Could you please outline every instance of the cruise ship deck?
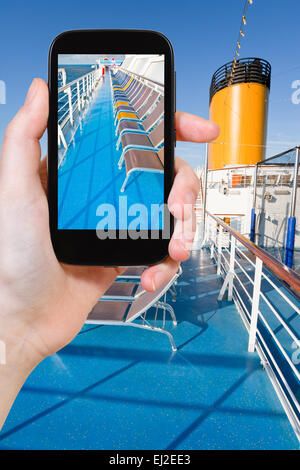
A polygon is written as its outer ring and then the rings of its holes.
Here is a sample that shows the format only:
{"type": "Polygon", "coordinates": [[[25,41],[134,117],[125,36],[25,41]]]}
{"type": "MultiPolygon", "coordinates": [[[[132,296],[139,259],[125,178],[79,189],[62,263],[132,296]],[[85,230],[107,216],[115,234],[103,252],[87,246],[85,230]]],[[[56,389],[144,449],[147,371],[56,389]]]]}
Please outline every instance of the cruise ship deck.
{"type": "MultiPolygon", "coordinates": [[[[77,337],[66,347],[40,364],[26,382],[16,400],[0,436],[0,449],[194,450],[199,449],[246,450],[299,449],[300,425],[300,339],[300,277],[293,269],[254,243],[258,234],[250,223],[251,207],[243,207],[256,195],[264,208],[280,193],[288,204],[292,190],[296,196],[300,149],[288,153],[286,166],[275,169],[273,160],[266,170],[250,166],[198,172],[201,188],[196,206],[197,234],[191,257],[164,290],[149,294],[141,289],[139,276],[120,278],[97,304],[77,337]],[[273,183],[262,186],[270,175],[273,183]],[[265,187],[269,198],[263,198],[265,187]],[[290,153],[295,161],[292,167],[290,153]]],[[[149,210],[152,203],[159,203],[163,193],[163,135],[159,135],[163,122],[163,79],[152,75],[163,71],[162,56],[140,57],[128,56],[117,70],[114,64],[87,69],[76,64],[73,68],[80,76],[66,78],[66,71],[61,67],[62,85],[59,90],[58,226],[65,229],[95,229],[98,221],[97,208],[104,202],[118,208],[120,195],[126,195],[128,207],[138,201],[149,210]],[[128,179],[131,145],[139,162],[128,179]],[[126,101],[115,110],[120,88],[122,97],[136,107],[129,112],[126,101]],[[118,113],[126,115],[125,131],[118,127],[118,113]],[[119,164],[122,151],[126,165],[119,164]],[[122,141],[123,132],[131,137],[122,141]],[[148,77],[138,73],[142,67],[148,77]],[[115,85],[119,79],[126,86],[115,85]],[[133,134],[138,137],[128,145],[133,134]],[[126,96],[124,88],[132,90],[126,96]],[[150,145],[145,149],[145,137],[150,145]]],[[[143,219],[147,228],[150,220],[143,219]]],[[[253,69],[253,61],[247,60],[253,69]]]]}
{"type": "Polygon", "coordinates": [[[299,449],[299,443],[288,419],[257,353],[247,353],[248,334],[235,304],[226,300],[217,300],[223,282],[207,249],[193,252],[189,261],[183,263],[183,273],[178,281],[176,302],[172,303],[178,322],[178,327],[169,326],[179,351],[172,353],[168,339],[151,331],[123,327],[86,325],[72,343],[56,354],[48,358],[33,372],[20,393],[7,420],[0,438],[1,449],[192,449],[299,449]]]}
{"type": "MultiPolygon", "coordinates": [[[[64,158],[58,172],[58,198],[59,228],[66,229],[95,229],[99,220],[97,209],[99,205],[108,203],[117,208],[119,205],[119,197],[123,195],[120,191],[126,175],[125,167],[118,169],[118,162],[122,153],[122,147],[118,150],[116,149],[117,137],[115,133],[110,72],[106,71],[94,93],[85,116],[77,130],[68,149],[67,158],[64,158]]],[[[127,205],[129,207],[137,202],[144,205],[150,215],[152,203],[163,204],[163,173],[139,172],[131,176],[126,188],[127,205]]],[[[148,220],[144,220],[144,228],[148,228],[148,220]]]]}

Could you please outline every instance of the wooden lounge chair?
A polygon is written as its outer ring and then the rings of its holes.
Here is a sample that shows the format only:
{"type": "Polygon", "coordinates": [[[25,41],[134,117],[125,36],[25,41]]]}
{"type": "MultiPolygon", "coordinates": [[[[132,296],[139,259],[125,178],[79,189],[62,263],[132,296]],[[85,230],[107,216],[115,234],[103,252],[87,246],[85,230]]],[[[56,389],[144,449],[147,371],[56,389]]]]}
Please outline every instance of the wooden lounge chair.
{"type": "Polygon", "coordinates": [[[138,98],[143,91],[143,85],[137,81],[135,81],[125,95],[124,93],[120,93],[122,94],[112,93],[112,97],[113,109],[114,115],[115,113],[115,109],[122,104],[127,105],[133,100],[138,98]]]}
{"type": "Polygon", "coordinates": [[[121,281],[113,283],[105,293],[100,300],[134,300],[144,293],[145,291],[139,283],[135,282],[128,282],[121,281]]]}
{"type": "Polygon", "coordinates": [[[121,137],[121,141],[123,149],[118,164],[119,169],[121,169],[125,156],[129,150],[134,149],[139,149],[149,151],[158,151],[159,147],[163,144],[164,140],[164,120],[162,119],[156,127],[149,133],[132,132],[123,134],[121,137]]]}
{"type": "Polygon", "coordinates": [[[119,96],[120,97],[128,97],[131,95],[132,95],[134,89],[139,88],[139,89],[145,85],[140,82],[136,79],[133,79],[130,84],[126,90],[123,90],[119,88],[115,88],[113,82],[111,82],[112,86],[112,94],[115,100],[117,100],[119,96]]]}
{"type": "Polygon", "coordinates": [[[135,280],[140,280],[141,277],[143,272],[145,269],[145,267],[142,267],[139,266],[135,267],[128,267],[123,274],[120,274],[117,279],[118,280],[128,279],[130,280],[134,279],[135,280]]]}
{"type": "Polygon", "coordinates": [[[142,172],[163,173],[164,169],[164,150],[162,147],[158,152],[151,150],[140,149],[136,149],[128,150],[125,156],[125,160],[126,176],[120,191],[124,192],[130,176],[133,172],[142,172]]]}
{"type": "Polygon", "coordinates": [[[139,123],[135,121],[124,121],[120,122],[119,127],[119,132],[120,134],[116,145],[117,151],[121,143],[121,137],[123,134],[132,132],[142,134],[149,134],[149,132],[158,122],[164,114],[164,98],[162,98],[158,103],[154,109],[142,123],[139,123]]]}
{"type": "Polygon", "coordinates": [[[146,90],[146,86],[142,84],[137,81],[135,81],[131,88],[126,92],[128,93],[113,93],[113,102],[114,106],[113,109],[115,114],[116,107],[121,106],[121,103],[125,103],[128,107],[131,103],[135,103],[146,90]]]}
{"type": "Polygon", "coordinates": [[[141,295],[135,300],[100,300],[90,313],[86,321],[87,324],[115,325],[122,326],[129,326],[157,332],[164,334],[169,338],[173,351],[177,350],[172,334],[165,329],[166,323],[166,311],[170,314],[172,320],[173,326],[177,325],[175,314],[173,309],[166,301],[166,296],[168,289],[174,284],[181,272],[181,268],[171,280],[166,283],[154,292],[146,292],[141,295]],[[155,314],[152,320],[147,317],[147,312],[151,307],[155,307],[155,314]],[[162,321],[160,326],[158,326],[158,314],[161,309],[162,313],[162,321]],[[142,322],[137,322],[139,318],[142,322]]]}
{"type": "Polygon", "coordinates": [[[121,106],[119,110],[117,111],[115,120],[116,130],[118,134],[120,122],[129,118],[128,117],[129,112],[132,116],[128,119],[133,120],[140,121],[147,115],[158,99],[159,95],[157,92],[153,91],[149,93],[147,92],[141,97],[134,107],[127,107],[121,106]]]}
{"type": "Polygon", "coordinates": [[[120,98],[116,100],[114,108],[114,114],[115,114],[121,111],[129,111],[131,108],[133,111],[137,111],[148,98],[149,97],[151,93],[151,89],[144,85],[139,88],[137,93],[131,96],[127,95],[128,96],[128,100],[127,102],[124,95],[121,102],[120,98]]]}

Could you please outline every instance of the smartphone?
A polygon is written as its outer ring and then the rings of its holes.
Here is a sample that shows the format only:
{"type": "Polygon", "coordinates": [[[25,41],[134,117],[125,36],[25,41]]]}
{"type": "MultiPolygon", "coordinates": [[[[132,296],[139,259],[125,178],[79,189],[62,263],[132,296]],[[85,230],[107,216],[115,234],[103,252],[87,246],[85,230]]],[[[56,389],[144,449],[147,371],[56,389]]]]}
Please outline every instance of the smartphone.
{"type": "Polygon", "coordinates": [[[174,175],[174,149],[176,138],[174,123],[175,104],[174,63],[173,51],[169,40],[162,33],[140,30],[79,30],[64,32],[55,38],[51,45],[49,53],[49,82],[50,104],[48,127],[48,192],[51,238],[57,259],[70,265],[133,266],[154,264],[163,260],[168,255],[168,246],[173,230],[173,219],[167,208],[167,202],[174,175]]]}

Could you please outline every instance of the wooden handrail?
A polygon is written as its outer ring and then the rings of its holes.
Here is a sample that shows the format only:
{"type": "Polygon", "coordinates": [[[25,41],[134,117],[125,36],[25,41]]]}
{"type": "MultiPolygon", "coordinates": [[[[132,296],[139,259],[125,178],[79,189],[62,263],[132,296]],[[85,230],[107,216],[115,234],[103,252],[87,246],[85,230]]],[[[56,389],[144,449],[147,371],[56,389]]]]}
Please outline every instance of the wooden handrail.
{"type": "Polygon", "coordinates": [[[292,288],[300,295],[300,276],[294,271],[279,261],[273,256],[266,251],[259,247],[244,236],[231,227],[218,217],[212,214],[208,211],[206,213],[228,232],[229,232],[252,253],[257,257],[261,259],[264,264],[281,279],[285,281],[292,288]]]}

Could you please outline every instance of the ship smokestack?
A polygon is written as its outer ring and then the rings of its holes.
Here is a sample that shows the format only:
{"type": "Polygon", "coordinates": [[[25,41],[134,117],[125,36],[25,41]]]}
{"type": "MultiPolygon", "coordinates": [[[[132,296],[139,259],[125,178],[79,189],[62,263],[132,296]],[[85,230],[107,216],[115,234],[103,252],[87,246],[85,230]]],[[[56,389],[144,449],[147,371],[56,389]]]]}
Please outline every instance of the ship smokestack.
{"type": "Polygon", "coordinates": [[[271,65],[265,60],[258,58],[245,58],[229,62],[218,69],[213,75],[210,88],[210,119],[220,125],[220,135],[213,143],[209,144],[208,163],[208,168],[213,169],[222,168],[227,165],[251,165],[264,159],[267,129],[268,100],[270,87],[271,71],[271,65]]]}

